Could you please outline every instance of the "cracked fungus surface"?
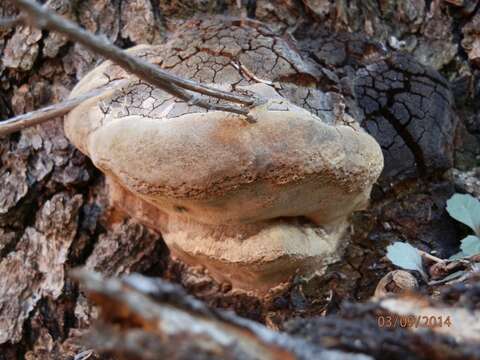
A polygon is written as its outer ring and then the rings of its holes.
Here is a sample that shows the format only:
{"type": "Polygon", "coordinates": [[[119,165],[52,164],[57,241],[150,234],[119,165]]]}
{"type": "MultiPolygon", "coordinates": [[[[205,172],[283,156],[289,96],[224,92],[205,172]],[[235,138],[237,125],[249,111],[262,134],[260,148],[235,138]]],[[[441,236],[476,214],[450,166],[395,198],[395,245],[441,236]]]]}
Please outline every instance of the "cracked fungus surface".
{"type": "MultiPolygon", "coordinates": [[[[325,122],[333,124],[336,119],[333,113],[335,104],[343,96],[335,92],[322,91],[317,85],[319,72],[315,65],[304,60],[294,46],[270,31],[267,27],[257,23],[245,24],[235,21],[190,21],[175,32],[166,44],[152,47],[138,47],[130,51],[136,55],[141,56],[176,75],[240,94],[249,93],[243,87],[260,83],[270,85],[282,96],[295,104],[304,108],[316,115],[320,115],[325,122]]],[[[178,117],[186,114],[208,112],[204,109],[196,106],[190,106],[184,102],[142,81],[133,81],[132,84],[99,104],[107,122],[112,117],[116,118],[137,115],[151,118],[166,119],[178,117]]],[[[106,66],[101,73],[107,81],[126,76],[122,70],[114,66],[106,66]]],[[[222,100],[209,98],[213,102],[223,102],[222,100]]]]}
{"type": "MultiPolygon", "coordinates": [[[[258,92],[270,99],[268,103],[255,109],[260,121],[252,128],[239,116],[192,106],[142,81],[133,78],[129,85],[85,106],[89,124],[87,129],[68,131],[76,144],[91,156],[97,166],[109,174],[118,177],[132,189],[143,194],[195,198],[217,194],[222,194],[259,180],[274,185],[320,182],[333,189],[337,187],[346,193],[357,192],[369,187],[381,170],[382,160],[374,141],[352,124],[354,120],[345,114],[343,95],[337,91],[331,91],[321,87],[322,78],[317,65],[304,59],[294,45],[270,32],[267,27],[256,23],[242,23],[234,21],[191,21],[179,29],[166,44],[159,46],[142,46],[131,49],[132,53],[160,66],[171,73],[240,94],[258,92]],[[116,137],[105,150],[101,144],[107,133],[116,137]],[[151,159],[143,164],[140,160],[134,172],[130,166],[139,159],[151,159]],[[87,139],[96,143],[96,151],[92,151],[87,139]],[[160,137],[165,141],[160,152],[158,142],[160,137]],[[109,157],[112,153],[121,154],[114,161],[109,157]],[[156,131],[161,120],[161,135],[156,131]],[[114,122],[115,128],[108,128],[114,122]]],[[[126,72],[107,62],[85,77],[72,94],[127,76],[126,72]]],[[[209,99],[218,102],[223,100],[209,99]]]]}
{"type": "MultiPolygon", "coordinates": [[[[91,119],[89,125],[71,139],[85,152],[90,153],[86,139],[113,122],[124,120],[123,130],[140,139],[134,141],[134,149],[139,156],[156,157],[148,149],[151,143],[155,143],[155,122],[162,121],[162,130],[185,140],[163,145],[168,157],[178,157],[177,161],[170,161],[173,168],[183,169],[180,179],[171,180],[173,171],[165,171],[171,178],[158,181],[157,172],[152,174],[154,186],[137,174],[150,172],[139,163],[137,172],[117,168],[112,170],[108,158],[98,157],[94,162],[106,172],[125,179],[129,187],[141,193],[152,195],[162,193],[177,197],[200,197],[202,193],[221,193],[261,179],[279,184],[317,180],[337,186],[346,193],[363,189],[379,174],[378,158],[365,151],[365,135],[359,130],[357,123],[376,139],[382,148],[385,161],[383,180],[394,182],[410,176],[434,173],[450,167],[454,125],[451,109],[451,96],[447,84],[439,74],[403,54],[390,54],[379,45],[358,35],[314,30],[306,37],[295,33],[296,38],[276,35],[261,23],[218,19],[188,21],[175,32],[165,44],[154,46],[143,45],[129,50],[173,74],[239,94],[248,95],[261,84],[268,97],[276,99],[268,104],[270,113],[277,112],[282,117],[296,106],[315,116],[305,124],[282,129],[299,142],[291,154],[282,154],[287,145],[281,146],[281,123],[278,130],[279,143],[265,150],[276,157],[274,166],[267,165],[261,149],[265,144],[251,139],[258,135],[249,131],[237,115],[228,115],[229,121],[212,130],[193,120],[204,120],[212,111],[188,104],[142,81],[132,78],[130,84],[96,101],[87,111],[91,119]],[[316,122],[331,125],[337,132],[313,131],[316,122]],[[220,147],[204,147],[202,136],[212,137],[220,147]],[[175,146],[194,148],[194,158],[175,150],[175,146]],[[201,166],[205,160],[199,154],[216,159],[217,165],[201,166]],[[188,130],[172,123],[189,117],[188,130]],[[338,130],[343,124],[352,128],[354,135],[338,130]],[[239,155],[224,156],[227,148],[239,155]],[[136,127],[134,123],[140,121],[146,126],[136,127]],[[232,163],[237,165],[232,173],[232,163]]],[[[122,69],[106,62],[84,78],[71,95],[128,76],[122,69]]],[[[166,161],[159,155],[157,161],[147,165],[154,168],[166,161]]],[[[223,100],[209,98],[220,104],[223,100]]],[[[127,158],[121,158],[125,162],[132,162],[127,158]]]]}

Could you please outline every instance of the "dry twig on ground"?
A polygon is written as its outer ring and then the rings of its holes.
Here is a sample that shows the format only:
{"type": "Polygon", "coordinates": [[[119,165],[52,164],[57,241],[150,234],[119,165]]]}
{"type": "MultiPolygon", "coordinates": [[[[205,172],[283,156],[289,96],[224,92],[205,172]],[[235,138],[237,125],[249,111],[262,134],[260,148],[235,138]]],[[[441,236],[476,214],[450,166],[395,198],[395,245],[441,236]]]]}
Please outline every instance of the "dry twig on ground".
{"type": "Polygon", "coordinates": [[[23,16],[18,16],[16,17],[0,18],[0,29],[5,28],[9,28],[17,26],[23,23],[25,20],[23,16]]]}
{"type": "Polygon", "coordinates": [[[120,87],[129,82],[125,80],[123,81],[115,81],[107,85],[77,97],[69,99],[60,103],[51,105],[38,110],[17,116],[0,123],[0,136],[4,136],[23,129],[40,124],[55,117],[61,116],[67,113],[82,102],[92,98],[99,96],[107,91],[120,87]]]}
{"type": "MultiPolygon", "coordinates": [[[[168,73],[157,66],[128,53],[109,42],[105,37],[94,35],[75,24],[53,13],[49,9],[30,0],[12,0],[20,10],[24,11],[26,16],[22,15],[18,17],[0,20],[0,26],[14,26],[27,21],[40,28],[59,32],[70,40],[81,44],[90,50],[110,60],[138,78],[190,104],[210,110],[224,111],[245,116],[249,122],[255,122],[249,115],[249,107],[257,103],[258,99],[225,91],[190,80],[181,78],[168,73]],[[243,106],[211,102],[205,97],[210,97],[243,105],[243,106]],[[194,93],[205,95],[199,96],[194,93]]],[[[67,100],[66,102],[59,104],[11,119],[6,122],[0,124],[0,135],[4,135],[32,125],[38,124],[65,113],[72,109],[78,102],[67,100]]]]}

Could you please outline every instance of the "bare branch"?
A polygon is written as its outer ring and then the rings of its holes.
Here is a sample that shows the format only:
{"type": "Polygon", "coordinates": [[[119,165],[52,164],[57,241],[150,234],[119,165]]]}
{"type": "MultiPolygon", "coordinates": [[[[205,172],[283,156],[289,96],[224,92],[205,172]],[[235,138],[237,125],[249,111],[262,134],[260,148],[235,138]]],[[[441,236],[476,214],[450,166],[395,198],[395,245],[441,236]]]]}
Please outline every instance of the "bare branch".
{"type": "Polygon", "coordinates": [[[0,18],[0,29],[7,28],[11,28],[21,24],[23,24],[24,20],[25,20],[23,16],[18,16],[16,17],[0,18]]]}
{"type": "Polygon", "coordinates": [[[128,83],[128,80],[123,80],[119,81],[115,81],[107,85],[94,90],[78,97],[72,98],[60,103],[56,104],[9,119],[3,122],[0,121],[0,137],[11,134],[12,133],[35,125],[43,123],[56,117],[64,115],[82,102],[102,94],[115,88],[118,88],[128,83]]]}
{"type": "Polygon", "coordinates": [[[30,20],[38,27],[58,32],[66,36],[72,41],[77,42],[94,52],[110,60],[137,77],[191,104],[208,109],[226,111],[247,116],[250,110],[241,107],[217,104],[213,104],[204,99],[195,96],[184,89],[189,90],[205,95],[249,106],[255,104],[254,98],[234,94],[169,74],[155,65],[134,56],[113,45],[104,37],[94,35],[71,22],[62,18],[31,0],[12,0],[16,5],[28,14],[30,20]]]}

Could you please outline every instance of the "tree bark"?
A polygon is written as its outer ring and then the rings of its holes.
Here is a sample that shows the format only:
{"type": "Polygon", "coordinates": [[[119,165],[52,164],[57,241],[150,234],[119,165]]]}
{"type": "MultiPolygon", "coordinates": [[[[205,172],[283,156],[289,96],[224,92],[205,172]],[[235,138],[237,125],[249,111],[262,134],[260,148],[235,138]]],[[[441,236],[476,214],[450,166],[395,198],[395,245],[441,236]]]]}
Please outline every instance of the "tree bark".
{"type": "MultiPolygon", "coordinates": [[[[266,23],[326,68],[342,69],[346,75],[355,70],[356,51],[366,54],[373,48],[368,44],[356,50],[366,39],[392,51],[404,50],[420,63],[437,69],[448,81],[455,104],[454,117],[457,123],[454,144],[440,143],[434,154],[451,154],[454,160],[446,165],[441,161],[425,162],[425,174],[418,170],[419,159],[430,159],[431,144],[422,143],[422,131],[441,134],[442,130],[433,120],[427,128],[409,132],[410,138],[399,130],[402,126],[392,127],[396,139],[389,162],[405,164],[402,172],[387,174],[374,191],[371,208],[355,215],[352,240],[343,261],[330,267],[326,276],[309,279],[298,278],[287,288],[267,299],[260,299],[231,291],[212,281],[202,269],[192,269],[170,258],[161,235],[137,223],[108,204],[103,176],[64,136],[61,117],[0,139],[0,360],[23,359],[110,359],[106,345],[79,342],[98,316],[99,309],[68,275],[71,269],[81,266],[110,277],[136,272],[176,282],[212,308],[233,309],[237,315],[267,324],[269,328],[287,331],[302,344],[307,341],[313,352],[335,351],[379,358],[383,356],[382,341],[386,341],[392,358],[447,358],[446,354],[475,359],[480,352],[474,345],[460,345],[447,335],[419,334],[406,329],[391,331],[378,328],[374,319],[380,312],[378,305],[361,305],[355,303],[369,299],[381,277],[394,268],[384,258],[386,246],[395,241],[407,241],[425,251],[443,258],[456,252],[463,231],[445,213],[445,202],[456,189],[475,193],[478,173],[469,170],[479,165],[480,146],[480,6],[477,0],[451,1],[399,1],[345,0],[262,1],[250,2],[239,10],[236,0],[189,1],[179,0],[48,0],[47,6],[93,33],[102,34],[119,47],[127,48],[137,44],[164,42],[176,25],[191,17],[256,15],[256,20],[266,23]],[[315,39],[323,39],[330,47],[314,48],[315,39]],[[285,325],[285,321],[298,315],[306,319],[285,325]],[[365,35],[347,41],[342,33],[365,35]],[[348,308],[341,310],[341,301],[356,302],[348,308]],[[91,353],[91,346],[107,351],[91,353]]],[[[0,27],[0,121],[65,100],[73,86],[102,59],[58,34],[21,25],[13,28],[0,27]]],[[[120,332],[106,320],[100,336],[121,343],[122,336],[137,336],[152,340],[151,334],[120,332]]],[[[19,12],[9,1],[1,1],[0,17],[14,19],[19,12]]],[[[216,317],[214,326],[227,326],[238,335],[237,325],[216,317]]],[[[281,348],[292,357],[302,358],[291,348],[281,348]]],[[[469,293],[474,308],[478,309],[480,299],[469,293]]],[[[460,301],[462,289],[457,289],[456,300],[460,301]]],[[[176,351],[167,347],[161,351],[176,351]]]]}

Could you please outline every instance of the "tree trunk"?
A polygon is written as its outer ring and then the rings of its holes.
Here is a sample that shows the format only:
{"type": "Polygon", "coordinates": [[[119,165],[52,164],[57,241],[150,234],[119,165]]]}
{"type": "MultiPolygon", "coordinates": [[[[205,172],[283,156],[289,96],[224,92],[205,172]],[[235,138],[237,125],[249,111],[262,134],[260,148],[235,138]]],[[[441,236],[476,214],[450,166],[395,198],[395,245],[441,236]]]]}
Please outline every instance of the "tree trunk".
{"type": "MultiPolygon", "coordinates": [[[[193,16],[254,16],[313,57],[328,58],[326,66],[355,72],[363,65],[349,64],[356,51],[369,52],[369,47],[355,48],[361,44],[377,42],[393,52],[407,51],[420,63],[437,70],[448,80],[455,105],[449,120],[453,126],[450,134],[442,134],[442,125],[434,118],[426,128],[416,128],[407,134],[395,126],[387,135],[400,141],[392,146],[383,143],[385,160],[405,167],[383,175],[373,194],[371,208],[354,216],[352,239],[343,261],[330,267],[326,275],[310,279],[296,278],[289,287],[269,298],[263,299],[229,290],[216,283],[201,269],[193,269],[171,258],[160,234],[137,223],[108,203],[103,175],[65,138],[61,117],[0,139],[0,360],[21,359],[71,359],[89,349],[87,344],[77,341],[97,316],[98,310],[69,276],[70,270],[80,266],[112,276],[137,272],[149,276],[157,276],[182,284],[186,290],[212,307],[233,309],[237,314],[266,324],[272,329],[284,329],[284,321],[298,315],[305,317],[337,313],[341,300],[362,301],[371,297],[380,278],[393,268],[384,258],[386,246],[395,241],[407,241],[421,249],[445,257],[455,253],[463,231],[445,213],[445,202],[457,189],[479,195],[478,174],[466,171],[480,164],[480,2],[475,0],[453,1],[294,0],[272,1],[245,1],[240,10],[235,0],[186,1],[182,0],[48,0],[47,6],[94,33],[103,34],[122,49],[144,43],[163,43],[175,26],[193,16]],[[424,133],[436,134],[437,143],[423,143],[424,133]],[[314,48],[315,41],[329,42],[330,47],[314,48]],[[345,33],[361,36],[345,38],[345,33]],[[445,160],[437,154],[447,154],[445,160]]],[[[103,59],[54,33],[25,26],[0,30],[0,121],[65,99],[74,85],[103,59]]],[[[346,340],[341,335],[368,329],[373,336],[380,330],[371,324],[373,309],[352,304],[357,310],[314,321],[319,331],[310,334],[320,346],[361,353],[380,358],[382,354],[379,342],[354,348],[352,335],[346,340]],[[326,333],[330,328],[337,342],[329,345],[326,333]],[[368,322],[358,326],[359,317],[368,322]]],[[[388,340],[397,344],[390,353],[416,357],[415,334],[406,340],[394,333],[388,340]]],[[[14,16],[18,12],[7,0],[0,3],[0,17],[14,16]]],[[[432,336],[434,358],[444,357],[438,350],[449,341],[432,336]]],[[[305,337],[297,322],[286,327],[293,335],[305,337]]],[[[478,358],[469,347],[457,353],[464,357],[478,358]]],[[[429,356],[426,351],[417,358],[429,356]]]]}

